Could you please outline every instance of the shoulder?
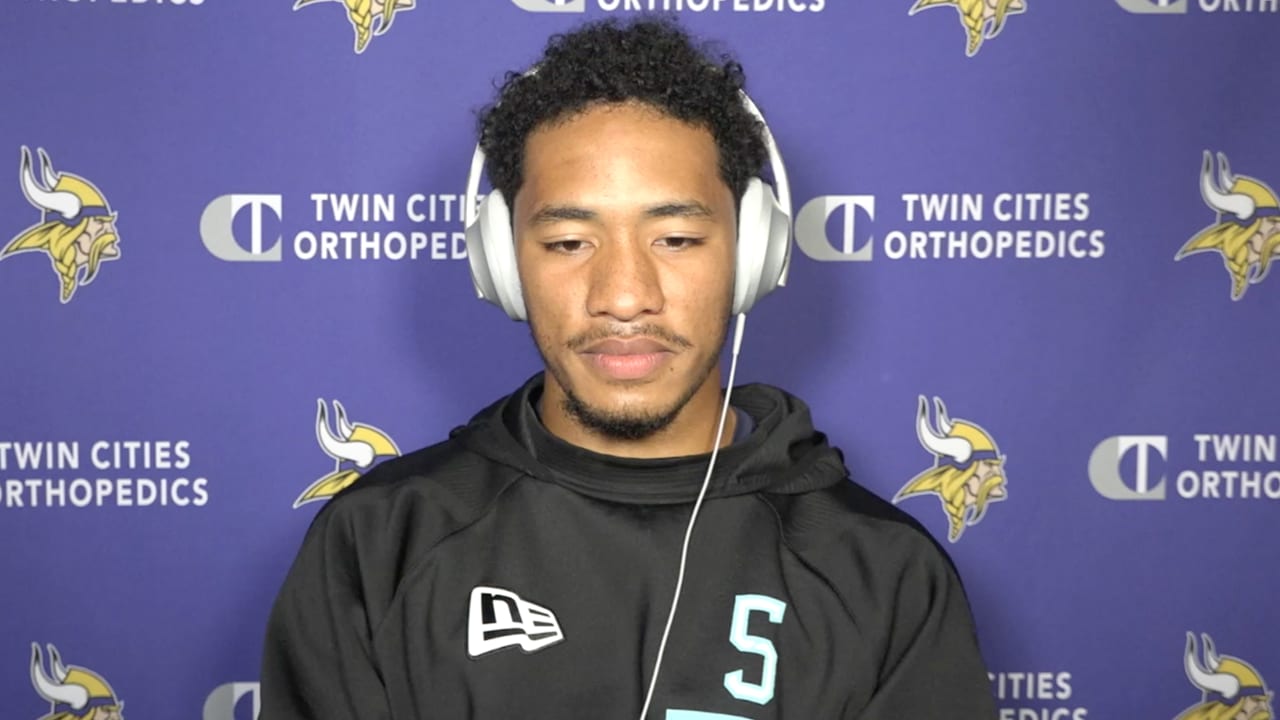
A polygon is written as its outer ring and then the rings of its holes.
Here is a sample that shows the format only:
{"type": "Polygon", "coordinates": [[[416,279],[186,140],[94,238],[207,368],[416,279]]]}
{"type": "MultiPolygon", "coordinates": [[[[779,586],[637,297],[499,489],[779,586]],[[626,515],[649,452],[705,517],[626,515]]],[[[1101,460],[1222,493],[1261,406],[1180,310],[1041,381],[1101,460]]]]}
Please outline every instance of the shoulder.
{"type": "Polygon", "coordinates": [[[793,496],[770,496],[765,499],[774,505],[785,546],[809,572],[819,577],[822,592],[833,592],[867,646],[876,649],[874,657],[899,657],[915,637],[932,632],[946,637],[964,651],[976,643],[966,595],[958,573],[948,553],[916,519],[855,482],[847,480],[816,491],[793,496]]]}
{"type": "Polygon", "coordinates": [[[467,448],[456,431],[447,440],[380,463],[330,500],[318,513],[314,524],[345,535],[349,542],[375,553],[383,549],[400,554],[409,549],[427,550],[442,538],[482,517],[507,487],[521,476],[518,471],[487,459],[467,448]]]}
{"type": "Polygon", "coordinates": [[[304,615],[314,611],[316,594],[357,602],[372,629],[381,626],[404,581],[445,538],[473,524],[487,512],[504,487],[519,479],[519,472],[486,461],[465,448],[455,435],[449,440],[382,463],[372,469],[321,507],[310,524],[281,592],[280,612],[304,615]]]}
{"type": "Polygon", "coordinates": [[[838,592],[870,591],[879,595],[894,595],[904,591],[915,592],[925,586],[960,586],[959,576],[949,554],[916,519],[854,481],[846,480],[818,490],[797,495],[766,497],[776,513],[785,545],[826,578],[838,592]]]}
{"type": "Polygon", "coordinates": [[[348,488],[336,496],[333,502],[344,500],[348,502],[375,502],[414,493],[450,493],[490,480],[509,469],[497,464],[470,449],[463,440],[466,428],[459,428],[443,441],[385,461],[373,467],[348,488]]]}
{"type": "Polygon", "coordinates": [[[946,558],[946,553],[929,532],[915,518],[853,480],[846,479],[815,491],[792,495],[771,495],[768,500],[777,510],[782,527],[790,542],[798,546],[824,545],[833,542],[851,542],[856,547],[875,547],[880,551],[896,549],[906,552],[933,554],[946,558]]]}

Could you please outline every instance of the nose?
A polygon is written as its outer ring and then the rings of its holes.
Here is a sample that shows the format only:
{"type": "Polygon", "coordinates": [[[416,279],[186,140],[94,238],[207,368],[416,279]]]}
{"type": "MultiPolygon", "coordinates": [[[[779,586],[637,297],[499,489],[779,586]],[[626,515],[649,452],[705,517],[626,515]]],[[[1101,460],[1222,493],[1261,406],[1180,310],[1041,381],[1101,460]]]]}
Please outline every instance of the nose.
{"type": "Polygon", "coordinates": [[[632,321],[641,316],[660,313],[663,309],[665,300],[662,290],[659,269],[653,256],[644,242],[631,238],[617,238],[603,243],[593,258],[590,276],[590,286],[587,299],[587,312],[593,316],[606,316],[622,322],[632,321]]]}

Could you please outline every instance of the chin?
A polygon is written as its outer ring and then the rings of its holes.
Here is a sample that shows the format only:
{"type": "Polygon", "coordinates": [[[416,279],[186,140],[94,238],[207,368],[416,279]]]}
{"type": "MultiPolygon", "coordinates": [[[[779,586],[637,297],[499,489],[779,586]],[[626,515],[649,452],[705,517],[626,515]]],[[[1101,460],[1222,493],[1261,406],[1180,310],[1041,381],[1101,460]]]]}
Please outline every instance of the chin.
{"type": "Polygon", "coordinates": [[[612,416],[641,418],[667,414],[675,409],[680,399],[676,392],[660,392],[661,388],[647,387],[634,381],[605,382],[593,382],[589,385],[577,385],[574,392],[567,391],[566,395],[573,398],[577,403],[588,408],[593,412],[612,416]]]}
{"type": "Polygon", "coordinates": [[[662,406],[651,403],[614,402],[607,404],[595,404],[569,391],[563,402],[564,410],[584,427],[598,434],[617,440],[635,441],[648,438],[668,427],[683,407],[683,403],[672,403],[662,406]]]}

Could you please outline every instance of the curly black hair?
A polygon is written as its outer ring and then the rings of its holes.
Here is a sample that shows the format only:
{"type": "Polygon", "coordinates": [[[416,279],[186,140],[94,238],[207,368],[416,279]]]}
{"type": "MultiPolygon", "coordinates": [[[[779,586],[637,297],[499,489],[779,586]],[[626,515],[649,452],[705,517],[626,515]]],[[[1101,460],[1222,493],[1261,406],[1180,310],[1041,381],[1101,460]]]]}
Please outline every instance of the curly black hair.
{"type": "Polygon", "coordinates": [[[565,120],[598,104],[638,101],[676,119],[708,130],[717,144],[721,177],[733,192],[735,200],[742,195],[750,178],[759,174],[768,156],[760,122],[745,107],[739,94],[746,81],[741,65],[727,54],[716,55],[712,46],[699,46],[674,20],[660,16],[644,16],[625,24],[612,19],[587,23],[570,33],[551,36],[535,73],[508,72],[495,103],[480,110],[479,119],[480,146],[486,155],[486,171],[493,186],[511,203],[522,184],[525,143],[530,133],[544,124],[565,120]]]}

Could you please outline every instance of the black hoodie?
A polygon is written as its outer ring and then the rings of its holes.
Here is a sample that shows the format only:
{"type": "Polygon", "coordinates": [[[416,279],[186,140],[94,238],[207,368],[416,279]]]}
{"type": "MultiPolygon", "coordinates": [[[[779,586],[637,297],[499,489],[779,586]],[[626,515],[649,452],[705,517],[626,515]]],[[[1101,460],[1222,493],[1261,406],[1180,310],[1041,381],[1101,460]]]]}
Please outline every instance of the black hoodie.
{"type": "MultiPolygon", "coordinates": [[[[538,375],[517,392],[486,409],[440,444],[381,464],[322,508],[309,530],[271,613],[263,659],[260,720],[638,719],[670,605],[685,531],[710,455],[645,461],[604,456],[567,444],[546,431],[533,408],[543,382],[538,375]]],[[[775,387],[748,385],[733,390],[733,403],[755,422],[751,435],[722,449],[693,534],[684,586],[648,719],[659,720],[990,720],[996,713],[964,593],[949,558],[914,520],[850,480],[840,455],[813,426],[805,404],[775,387]]]]}

